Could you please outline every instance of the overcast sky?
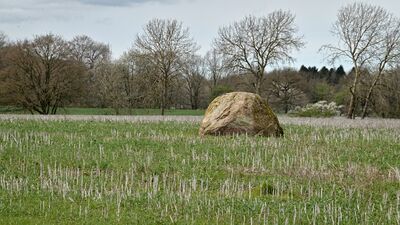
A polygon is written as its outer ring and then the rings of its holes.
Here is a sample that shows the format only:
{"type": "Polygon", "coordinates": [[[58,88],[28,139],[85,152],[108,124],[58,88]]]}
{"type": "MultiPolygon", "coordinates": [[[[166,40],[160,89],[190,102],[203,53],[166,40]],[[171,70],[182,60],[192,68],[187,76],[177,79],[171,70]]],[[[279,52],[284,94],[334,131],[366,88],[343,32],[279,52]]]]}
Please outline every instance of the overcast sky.
{"type": "MultiPolygon", "coordinates": [[[[191,34],[201,47],[199,53],[203,54],[209,49],[213,39],[217,36],[219,26],[227,25],[248,15],[262,16],[278,9],[290,10],[295,14],[300,33],[306,42],[306,46],[300,51],[293,54],[297,61],[290,65],[281,65],[299,68],[301,64],[320,67],[326,64],[318,50],[323,44],[332,43],[336,41],[330,34],[330,30],[335,19],[337,11],[342,5],[353,2],[355,0],[0,0],[0,30],[9,36],[11,40],[30,38],[38,34],[54,33],[69,39],[76,35],[85,34],[98,41],[107,43],[111,46],[114,58],[118,57],[132,46],[136,34],[142,32],[143,26],[152,18],[172,18],[182,21],[186,27],[189,27],[191,34]]],[[[366,2],[380,5],[400,18],[400,0],[363,0],[366,2]]],[[[346,67],[346,63],[342,62],[346,67]]]]}

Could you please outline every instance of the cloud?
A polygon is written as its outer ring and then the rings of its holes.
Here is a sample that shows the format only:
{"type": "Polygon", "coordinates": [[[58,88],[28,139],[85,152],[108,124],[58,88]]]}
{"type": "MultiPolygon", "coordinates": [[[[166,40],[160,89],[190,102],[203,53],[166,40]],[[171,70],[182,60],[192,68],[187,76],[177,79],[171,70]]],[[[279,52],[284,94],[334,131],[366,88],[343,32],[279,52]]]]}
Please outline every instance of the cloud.
{"type": "Polygon", "coordinates": [[[10,7],[6,8],[4,7],[0,9],[0,24],[11,23],[19,23],[27,21],[35,21],[39,19],[39,16],[35,15],[34,15],[27,10],[22,8],[10,7]]]}
{"type": "Polygon", "coordinates": [[[38,21],[47,23],[50,22],[58,22],[60,21],[65,22],[77,19],[83,17],[82,9],[83,11],[92,6],[81,7],[83,3],[77,2],[81,0],[75,0],[70,2],[66,2],[59,0],[29,0],[9,1],[4,1],[0,0],[0,24],[20,24],[27,23],[31,24],[38,21]]]}
{"type": "Polygon", "coordinates": [[[182,1],[187,1],[185,0],[72,0],[68,1],[62,0],[26,0],[10,1],[0,0],[0,10],[11,9],[25,9],[34,10],[46,8],[47,9],[71,7],[82,5],[91,6],[113,6],[120,7],[136,5],[141,5],[149,3],[154,3],[167,4],[176,3],[182,1]]]}
{"type": "Polygon", "coordinates": [[[160,3],[171,3],[177,1],[175,0],[75,0],[83,4],[90,5],[110,6],[128,6],[138,4],[151,3],[155,2],[160,3]]]}
{"type": "Polygon", "coordinates": [[[34,16],[26,15],[13,15],[1,14],[0,17],[0,24],[19,24],[28,21],[35,21],[39,20],[39,18],[34,16]]]}

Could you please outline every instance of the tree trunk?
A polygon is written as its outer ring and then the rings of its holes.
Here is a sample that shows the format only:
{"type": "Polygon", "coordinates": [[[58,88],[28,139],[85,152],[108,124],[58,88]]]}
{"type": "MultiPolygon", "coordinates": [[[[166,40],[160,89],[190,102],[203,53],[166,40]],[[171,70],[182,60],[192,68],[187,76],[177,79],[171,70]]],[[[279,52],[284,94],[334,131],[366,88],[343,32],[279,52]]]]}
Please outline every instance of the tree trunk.
{"type": "Polygon", "coordinates": [[[255,88],[256,94],[260,95],[261,89],[261,78],[260,76],[256,76],[255,88]]]}
{"type": "Polygon", "coordinates": [[[54,103],[51,109],[51,114],[55,115],[57,113],[58,105],[59,107],[59,102],[58,98],[57,98],[54,103]]]}
{"type": "Polygon", "coordinates": [[[351,97],[348,111],[347,116],[347,118],[352,119],[354,119],[355,118],[354,114],[355,110],[355,105],[356,97],[354,93],[352,91],[351,93],[351,97]]]}
{"type": "Polygon", "coordinates": [[[213,77],[213,85],[212,89],[214,89],[217,85],[218,80],[217,79],[215,75],[213,77]]]}
{"type": "Polygon", "coordinates": [[[163,88],[162,92],[161,107],[161,115],[163,116],[165,115],[165,111],[167,98],[168,91],[167,93],[168,83],[167,78],[166,78],[164,79],[163,80],[163,88]]]}
{"type": "Polygon", "coordinates": [[[163,96],[165,96],[163,92],[161,103],[161,115],[163,116],[165,113],[165,97],[163,96]]]}
{"type": "Polygon", "coordinates": [[[197,96],[193,96],[192,110],[193,109],[194,110],[198,109],[198,100],[197,96]]]}
{"type": "Polygon", "coordinates": [[[369,104],[370,99],[372,95],[373,90],[377,83],[380,77],[380,74],[378,74],[369,88],[367,95],[365,99],[365,102],[363,108],[362,114],[362,118],[363,120],[366,116],[369,104]]]}
{"type": "Polygon", "coordinates": [[[264,74],[265,69],[260,69],[262,70],[255,73],[256,81],[255,85],[256,93],[256,94],[260,95],[261,93],[261,87],[264,74]]]}
{"type": "Polygon", "coordinates": [[[199,94],[197,91],[194,97],[194,101],[195,105],[194,103],[194,108],[196,111],[199,107],[199,94]]]}
{"type": "Polygon", "coordinates": [[[358,68],[355,68],[355,77],[352,85],[350,88],[351,97],[348,112],[347,117],[350,119],[354,119],[355,117],[355,112],[357,97],[357,86],[359,78],[359,72],[358,68]]]}
{"type": "Polygon", "coordinates": [[[191,92],[190,96],[191,94],[190,99],[191,105],[191,109],[195,109],[196,108],[195,97],[191,92]]]}
{"type": "Polygon", "coordinates": [[[369,103],[369,99],[368,96],[365,100],[365,102],[363,108],[361,119],[364,119],[366,117],[369,103]]]}

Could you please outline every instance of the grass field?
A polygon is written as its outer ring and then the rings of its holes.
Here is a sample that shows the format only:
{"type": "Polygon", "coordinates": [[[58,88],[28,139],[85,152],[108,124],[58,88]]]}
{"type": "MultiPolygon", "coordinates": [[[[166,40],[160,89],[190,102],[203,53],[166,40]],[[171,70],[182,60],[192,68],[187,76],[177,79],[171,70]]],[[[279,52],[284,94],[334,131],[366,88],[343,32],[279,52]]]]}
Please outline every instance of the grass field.
{"type": "Polygon", "coordinates": [[[400,224],[400,130],[391,128],[364,128],[314,127],[303,125],[284,125],[285,136],[280,139],[242,136],[228,137],[198,137],[198,124],[183,122],[120,122],[0,120],[0,224],[400,224]]]}
{"type": "MultiPolygon", "coordinates": [[[[88,108],[68,107],[60,108],[57,113],[59,115],[115,115],[116,111],[111,108],[88,108]]],[[[119,115],[161,115],[161,109],[143,109],[137,108],[139,109],[122,109],[119,111],[119,115]]],[[[200,110],[182,109],[165,109],[165,115],[204,115],[204,110],[198,109],[200,110]]],[[[22,109],[23,108],[0,106],[0,114],[30,114],[30,112],[22,109]]]]}

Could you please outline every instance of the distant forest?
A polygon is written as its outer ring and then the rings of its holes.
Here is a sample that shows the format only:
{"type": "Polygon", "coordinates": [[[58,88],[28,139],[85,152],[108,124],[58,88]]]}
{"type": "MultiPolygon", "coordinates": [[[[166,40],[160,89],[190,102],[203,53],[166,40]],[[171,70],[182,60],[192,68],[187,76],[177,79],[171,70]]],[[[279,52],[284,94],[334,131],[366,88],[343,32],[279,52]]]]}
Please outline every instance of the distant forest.
{"type": "Polygon", "coordinates": [[[133,41],[133,47],[116,60],[111,60],[111,49],[107,44],[98,42],[85,35],[76,36],[71,41],[54,34],[39,35],[33,38],[11,42],[5,33],[0,33],[0,106],[12,106],[21,107],[33,113],[48,114],[56,114],[59,107],[101,107],[114,108],[117,115],[120,109],[133,108],[160,108],[163,115],[165,109],[176,108],[193,109],[206,108],[213,99],[221,94],[233,91],[244,91],[256,93],[267,99],[272,108],[278,113],[288,113],[296,107],[323,100],[342,105],[343,114],[350,118],[358,116],[400,117],[400,20],[381,7],[362,3],[353,3],[342,7],[338,12],[338,17],[333,26],[332,33],[337,39],[337,44],[328,43],[321,47],[321,52],[327,60],[327,65],[334,65],[344,61],[352,63],[352,68],[328,67],[317,68],[312,65],[304,65],[299,68],[274,69],[284,62],[293,62],[292,53],[301,50],[305,43],[297,28],[294,15],[289,11],[277,10],[263,17],[248,16],[239,21],[221,27],[209,51],[204,55],[198,55],[198,46],[182,22],[171,19],[154,19],[148,22],[133,41]]]}

